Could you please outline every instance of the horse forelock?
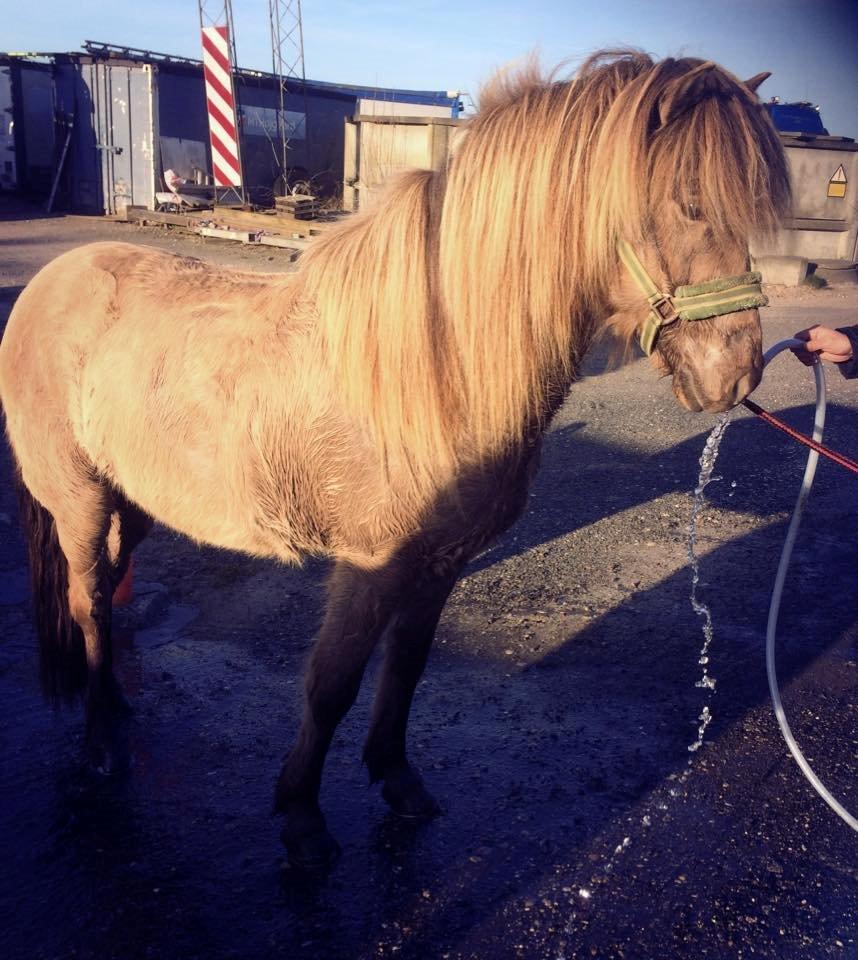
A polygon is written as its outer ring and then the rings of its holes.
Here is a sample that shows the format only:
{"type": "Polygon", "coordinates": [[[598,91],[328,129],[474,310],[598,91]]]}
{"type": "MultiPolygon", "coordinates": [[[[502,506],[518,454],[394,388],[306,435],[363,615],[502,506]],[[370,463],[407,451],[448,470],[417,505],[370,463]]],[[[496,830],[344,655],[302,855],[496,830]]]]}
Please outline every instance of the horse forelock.
{"type": "Polygon", "coordinates": [[[383,202],[317,244],[306,256],[300,274],[318,313],[321,336],[345,403],[379,440],[387,457],[404,462],[417,473],[443,474],[456,462],[493,455],[514,444],[549,415],[565,391],[600,321],[606,319],[609,285],[617,273],[616,242],[620,235],[641,236],[663,203],[695,204],[717,232],[743,237],[776,224],[789,199],[789,188],[782,148],[767,116],[748,89],[720,67],[694,59],[655,61],[639,51],[602,51],[589,59],[571,80],[541,75],[533,60],[495,77],[481,92],[479,113],[470,120],[444,171],[416,171],[395,180],[383,202]]]}
{"type": "Polygon", "coordinates": [[[772,232],[790,205],[790,185],[783,150],[771,120],[755,95],[729,72],[708,60],[667,58],[634,78],[619,94],[602,127],[594,147],[594,164],[602,173],[607,189],[591,193],[587,211],[592,258],[602,271],[614,259],[613,246],[620,235],[645,242],[648,224],[663,218],[671,207],[695,208],[697,217],[711,226],[718,242],[747,242],[750,236],[772,232]]]}

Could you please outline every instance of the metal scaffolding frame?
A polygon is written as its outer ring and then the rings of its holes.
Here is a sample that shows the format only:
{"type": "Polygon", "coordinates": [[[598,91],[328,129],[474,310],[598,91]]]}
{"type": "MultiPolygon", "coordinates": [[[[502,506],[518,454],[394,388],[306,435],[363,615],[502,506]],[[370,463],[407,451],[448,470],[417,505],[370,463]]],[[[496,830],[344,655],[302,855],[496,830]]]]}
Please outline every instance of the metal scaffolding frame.
{"type": "Polygon", "coordinates": [[[299,85],[304,102],[304,138],[309,150],[308,129],[308,116],[306,95],[302,14],[300,0],[269,0],[269,13],[272,49],[272,71],[277,78],[279,87],[278,131],[280,143],[280,175],[284,194],[287,189],[287,179],[290,131],[286,116],[287,93],[290,87],[299,85]]]}

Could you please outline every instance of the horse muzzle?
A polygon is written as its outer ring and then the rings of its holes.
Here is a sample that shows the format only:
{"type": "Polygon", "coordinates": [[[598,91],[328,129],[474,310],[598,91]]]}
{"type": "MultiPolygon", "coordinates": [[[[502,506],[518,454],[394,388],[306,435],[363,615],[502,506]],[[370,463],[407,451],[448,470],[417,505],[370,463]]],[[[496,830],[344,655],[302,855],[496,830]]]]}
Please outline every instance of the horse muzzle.
{"type": "Polygon", "coordinates": [[[674,394],[681,405],[693,412],[721,413],[737,405],[757,387],[762,378],[762,357],[747,367],[737,370],[733,367],[727,375],[719,374],[717,369],[706,369],[699,373],[688,369],[675,373],[673,379],[674,394]]]}

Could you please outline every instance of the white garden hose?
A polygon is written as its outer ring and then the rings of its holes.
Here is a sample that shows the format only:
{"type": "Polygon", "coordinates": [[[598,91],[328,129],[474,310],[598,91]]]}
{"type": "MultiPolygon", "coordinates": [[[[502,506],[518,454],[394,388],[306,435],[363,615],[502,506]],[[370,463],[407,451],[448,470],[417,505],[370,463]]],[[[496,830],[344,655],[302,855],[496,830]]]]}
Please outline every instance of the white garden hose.
{"type": "MultiPolygon", "coordinates": [[[[771,598],[768,618],[766,640],[766,666],[769,688],[777,721],[790,752],[804,775],[819,795],[838,816],[858,833],[858,820],[835,799],[813,770],[796,743],[785,715],[777,680],[775,662],[775,642],[778,616],[784,584],[803,509],[810,492],[819,456],[817,451],[810,449],[801,486],[782,550],[771,598]]],[[[816,387],[816,402],[813,439],[819,443],[822,439],[826,408],[825,378],[822,363],[818,361],[813,364],[816,387]]],[[[782,351],[791,347],[804,345],[802,340],[788,339],[777,343],[764,354],[764,364],[768,365],[770,361],[782,351]]]]}

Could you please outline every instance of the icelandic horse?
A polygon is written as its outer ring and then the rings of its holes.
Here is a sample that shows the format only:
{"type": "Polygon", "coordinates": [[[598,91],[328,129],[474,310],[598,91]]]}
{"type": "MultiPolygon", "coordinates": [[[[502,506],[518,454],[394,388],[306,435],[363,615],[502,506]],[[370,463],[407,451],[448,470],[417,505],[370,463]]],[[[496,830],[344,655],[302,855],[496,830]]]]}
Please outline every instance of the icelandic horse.
{"type": "Polygon", "coordinates": [[[767,74],[742,82],[713,62],[687,58],[656,61],[636,51],[603,51],[589,59],[572,79],[543,78],[532,64],[491,81],[444,169],[409,171],[394,182],[383,201],[316,240],[292,275],[261,276],[116,241],[68,251],[42,269],[19,296],[0,345],[0,395],[22,487],[22,519],[29,540],[44,688],[55,699],[83,693],[89,758],[106,773],[123,766],[129,708],[111,668],[111,598],[135,548],[156,520],[200,542],[296,564],[308,554],[332,559],[324,619],[306,670],[304,720],[277,782],[275,806],[287,818],[282,836],[294,863],[327,864],[338,852],[317,802],[324,760],[336,727],[355,699],[368,658],[383,636],[386,650],[363,759],[392,809],[406,816],[432,816],[439,808],[406,754],[406,727],[412,700],[445,601],[468,560],[513,523],[523,508],[543,435],[596,335],[608,329],[628,344],[636,334],[682,405],[692,410],[724,411],[742,400],[761,380],[760,277],[749,274],[749,237],[774,228],[789,205],[790,186],[780,141],[754,90],[767,74]]]}

